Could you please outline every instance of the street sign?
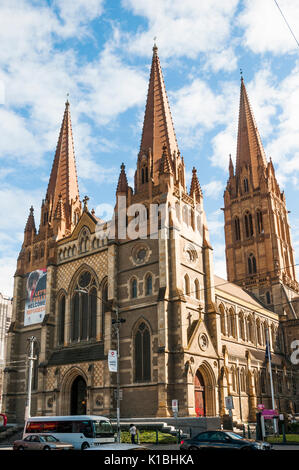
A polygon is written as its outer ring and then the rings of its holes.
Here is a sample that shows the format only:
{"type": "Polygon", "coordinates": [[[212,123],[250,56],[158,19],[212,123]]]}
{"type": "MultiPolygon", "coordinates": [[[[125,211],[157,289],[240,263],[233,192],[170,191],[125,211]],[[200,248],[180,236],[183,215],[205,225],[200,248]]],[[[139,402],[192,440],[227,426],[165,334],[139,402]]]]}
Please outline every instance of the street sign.
{"type": "Polygon", "coordinates": [[[110,372],[117,372],[117,351],[115,350],[109,350],[108,355],[108,367],[110,372]]]}
{"type": "Polygon", "coordinates": [[[262,415],[264,419],[271,419],[276,418],[280,415],[279,414],[277,410],[271,410],[266,409],[262,410],[262,415]]]}
{"type": "MultiPolygon", "coordinates": [[[[123,390],[119,390],[119,400],[122,400],[123,398],[123,390]]],[[[114,389],[114,399],[117,400],[117,389],[114,389]]]]}
{"type": "Polygon", "coordinates": [[[258,404],[257,407],[259,410],[264,410],[265,409],[265,405],[261,404],[258,404]]]}
{"type": "Polygon", "coordinates": [[[172,401],[172,410],[175,414],[175,411],[177,414],[178,410],[178,401],[179,400],[175,399],[173,400],[172,401]]]}
{"type": "Polygon", "coordinates": [[[234,409],[233,397],[232,396],[229,396],[225,397],[225,405],[226,409],[230,410],[234,409]]]}

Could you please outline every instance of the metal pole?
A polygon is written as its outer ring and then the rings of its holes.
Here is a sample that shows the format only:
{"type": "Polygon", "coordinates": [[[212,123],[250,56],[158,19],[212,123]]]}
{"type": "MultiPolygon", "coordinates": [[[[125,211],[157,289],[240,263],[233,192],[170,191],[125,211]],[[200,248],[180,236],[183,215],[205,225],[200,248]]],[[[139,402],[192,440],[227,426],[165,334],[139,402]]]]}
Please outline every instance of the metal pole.
{"type": "MultiPolygon", "coordinates": [[[[269,332],[267,327],[266,330],[266,347],[268,347],[268,353],[269,367],[270,383],[271,389],[272,405],[272,409],[275,410],[276,409],[274,393],[273,382],[272,374],[271,357],[270,347],[269,338],[269,332]]],[[[277,433],[277,422],[275,418],[274,421],[274,431],[276,435],[277,433]]]]}
{"type": "Polygon", "coordinates": [[[27,390],[27,396],[25,410],[25,420],[29,418],[31,414],[31,395],[32,383],[32,379],[33,361],[36,359],[33,357],[34,349],[34,343],[36,339],[33,335],[29,339],[30,345],[30,349],[28,361],[29,361],[28,377],[27,390]]]}
{"type": "Polygon", "coordinates": [[[120,443],[120,391],[120,349],[119,328],[119,311],[117,306],[114,311],[115,311],[116,315],[116,323],[117,343],[117,442],[120,443]]]}

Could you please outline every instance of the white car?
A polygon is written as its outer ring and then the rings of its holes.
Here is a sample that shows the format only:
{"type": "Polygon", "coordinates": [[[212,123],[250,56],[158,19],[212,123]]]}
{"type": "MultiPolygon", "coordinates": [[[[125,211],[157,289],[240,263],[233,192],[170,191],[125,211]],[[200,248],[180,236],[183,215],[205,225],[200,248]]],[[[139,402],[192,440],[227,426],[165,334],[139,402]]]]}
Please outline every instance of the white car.
{"type": "Polygon", "coordinates": [[[90,451],[94,450],[98,451],[103,450],[107,451],[108,450],[114,451],[119,450],[146,450],[148,449],[144,446],[136,444],[124,443],[109,443],[107,444],[102,444],[100,445],[96,448],[90,448],[84,449],[90,451]]]}

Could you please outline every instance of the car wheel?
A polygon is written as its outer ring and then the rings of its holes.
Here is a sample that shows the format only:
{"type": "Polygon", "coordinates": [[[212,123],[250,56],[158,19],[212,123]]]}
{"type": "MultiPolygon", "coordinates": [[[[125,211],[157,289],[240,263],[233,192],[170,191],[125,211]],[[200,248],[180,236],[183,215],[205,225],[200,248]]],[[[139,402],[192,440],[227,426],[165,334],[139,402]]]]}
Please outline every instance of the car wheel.
{"type": "Polygon", "coordinates": [[[194,446],[190,446],[188,450],[195,451],[201,450],[197,447],[195,446],[194,446]]]}
{"type": "Polygon", "coordinates": [[[86,442],[84,442],[81,447],[81,450],[85,450],[90,447],[88,443],[86,442]]]}
{"type": "Polygon", "coordinates": [[[48,446],[46,446],[42,449],[45,450],[50,450],[50,447],[48,446]]]}
{"type": "Polygon", "coordinates": [[[16,449],[19,450],[24,450],[24,447],[22,446],[20,446],[16,449]]]}

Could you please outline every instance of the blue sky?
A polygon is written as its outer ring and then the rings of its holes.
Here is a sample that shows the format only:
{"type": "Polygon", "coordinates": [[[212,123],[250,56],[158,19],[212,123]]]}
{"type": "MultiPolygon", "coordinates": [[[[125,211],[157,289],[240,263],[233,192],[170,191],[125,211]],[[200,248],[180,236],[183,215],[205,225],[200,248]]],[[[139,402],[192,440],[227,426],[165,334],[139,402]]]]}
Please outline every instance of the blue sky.
{"type": "MultiPolygon", "coordinates": [[[[196,166],[204,195],[204,201],[214,253],[215,273],[226,276],[223,222],[223,192],[227,181],[229,153],[235,160],[241,67],[253,110],[268,159],[272,157],[281,189],[286,193],[294,247],[299,258],[299,218],[298,195],[299,161],[299,49],[273,0],[211,0],[203,2],[188,0],[0,0],[0,11],[0,292],[12,296],[13,277],[29,208],[33,204],[38,226],[41,201],[45,194],[56,146],[67,94],[71,104],[72,123],[81,198],[89,196],[89,208],[95,208],[97,215],[102,216],[113,206],[120,165],[123,161],[132,187],[142,128],[154,36],[157,43],[179,147],[185,160],[189,185],[192,167],[196,166]]],[[[295,0],[279,0],[279,5],[299,39],[299,2],[295,0]]]]}

